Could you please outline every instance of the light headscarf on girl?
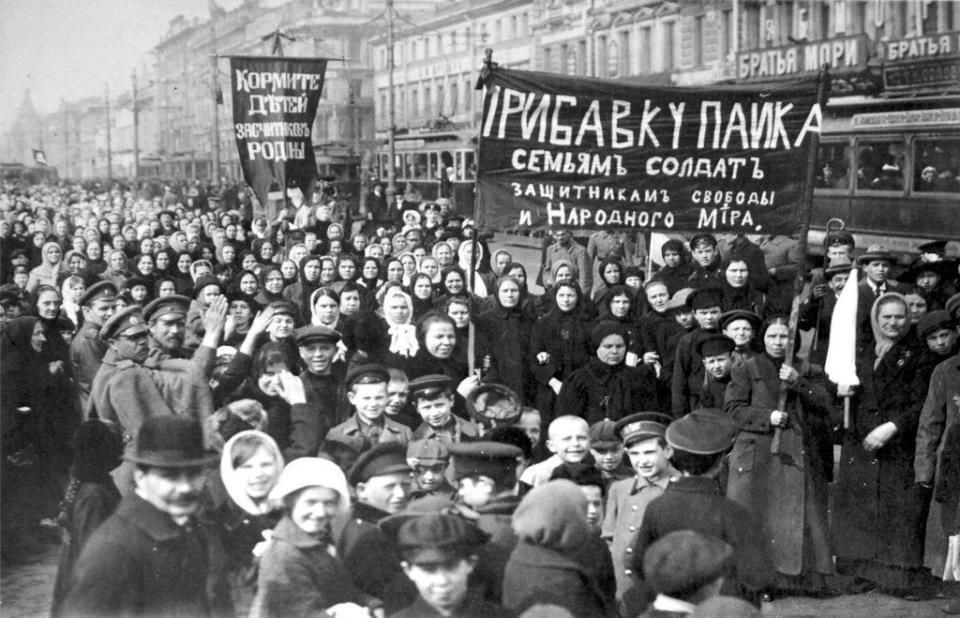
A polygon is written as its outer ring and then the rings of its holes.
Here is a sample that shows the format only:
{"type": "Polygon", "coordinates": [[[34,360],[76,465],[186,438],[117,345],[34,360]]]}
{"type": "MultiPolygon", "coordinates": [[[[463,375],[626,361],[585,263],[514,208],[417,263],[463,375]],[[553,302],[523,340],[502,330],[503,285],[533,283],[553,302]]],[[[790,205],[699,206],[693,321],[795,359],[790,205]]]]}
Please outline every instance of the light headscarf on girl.
{"type": "Polygon", "coordinates": [[[232,501],[249,514],[256,515],[267,513],[276,505],[267,500],[257,503],[252,500],[238,481],[236,469],[242,462],[234,463],[234,448],[239,441],[260,441],[260,448],[264,448],[276,464],[274,476],[271,480],[271,485],[275,487],[280,478],[281,472],[284,467],[284,460],[281,452],[275,441],[268,434],[254,430],[246,430],[238,433],[231,437],[224,446],[220,462],[220,472],[224,487],[232,501]]]}
{"type": "Polygon", "coordinates": [[[386,307],[391,300],[399,298],[404,300],[408,308],[408,316],[404,323],[393,323],[386,310],[382,314],[388,325],[388,333],[391,337],[389,352],[409,358],[415,356],[420,347],[416,337],[416,327],[412,324],[414,307],[411,297],[399,287],[391,287],[384,296],[382,306],[386,307]]]}

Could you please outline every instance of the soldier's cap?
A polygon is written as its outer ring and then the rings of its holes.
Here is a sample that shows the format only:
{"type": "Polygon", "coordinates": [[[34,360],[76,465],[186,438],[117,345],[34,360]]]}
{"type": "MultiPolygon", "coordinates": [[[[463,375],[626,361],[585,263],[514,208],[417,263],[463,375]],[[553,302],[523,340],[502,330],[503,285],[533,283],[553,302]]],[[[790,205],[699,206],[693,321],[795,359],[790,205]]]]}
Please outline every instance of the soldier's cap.
{"type": "Polygon", "coordinates": [[[217,287],[222,295],[225,289],[223,284],[216,275],[208,274],[204,274],[197,279],[194,286],[193,294],[194,298],[199,296],[207,286],[213,285],[217,287]]]}
{"type": "Polygon", "coordinates": [[[700,245],[705,243],[710,246],[715,247],[717,246],[717,239],[710,233],[701,232],[693,235],[690,239],[689,244],[690,248],[694,249],[700,245]]]}
{"type": "Polygon", "coordinates": [[[722,306],[722,293],[719,289],[712,287],[696,288],[690,293],[685,302],[689,308],[694,310],[701,309],[705,309],[722,306]]]}
{"type": "Polygon", "coordinates": [[[447,376],[440,374],[428,374],[415,378],[409,382],[409,392],[410,400],[415,402],[421,399],[427,399],[432,400],[442,395],[450,393],[452,380],[447,376]]]}
{"type": "Polygon", "coordinates": [[[824,247],[839,246],[844,246],[842,245],[850,246],[851,248],[855,247],[855,239],[851,233],[844,231],[837,231],[829,234],[824,238],[824,247]]]}
{"type": "Polygon", "coordinates": [[[758,314],[747,310],[735,309],[723,313],[719,316],[718,324],[721,331],[730,323],[735,320],[744,319],[749,321],[755,333],[759,331],[762,325],[762,319],[758,314]]]}
{"type": "Polygon", "coordinates": [[[960,318],[958,315],[958,310],[960,310],[960,292],[950,297],[947,301],[945,305],[945,310],[955,319],[960,318]]]}
{"type": "Polygon", "coordinates": [[[609,448],[615,446],[619,446],[621,442],[616,430],[616,423],[608,419],[603,419],[590,426],[588,434],[591,448],[609,448]]]}
{"type": "Polygon", "coordinates": [[[472,418],[485,427],[490,427],[495,424],[498,426],[515,424],[519,419],[522,413],[522,407],[520,399],[513,390],[506,386],[494,383],[482,383],[466,397],[466,406],[472,418]]]}
{"type": "Polygon", "coordinates": [[[281,301],[280,300],[269,303],[268,308],[273,310],[273,316],[282,315],[286,315],[296,319],[298,312],[294,304],[288,301],[281,301]]]}
{"type": "Polygon", "coordinates": [[[360,455],[348,473],[347,478],[351,486],[355,486],[359,483],[365,483],[374,477],[400,473],[410,473],[411,469],[406,460],[406,447],[400,442],[384,442],[374,446],[360,455]]]}
{"type": "Polygon", "coordinates": [[[523,456],[523,451],[518,447],[502,443],[481,441],[468,443],[453,443],[448,445],[454,468],[454,480],[458,481],[464,478],[476,476],[486,476],[499,484],[510,477],[515,476],[519,458],[523,456]]]}
{"type": "Polygon", "coordinates": [[[668,424],[672,421],[672,417],[664,414],[653,412],[639,412],[622,418],[616,422],[614,429],[623,444],[628,447],[634,443],[652,438],[663,438],[668,424]]]}
{"type": "Polygon", "coordinates": [[[935,240],[919,245],[918,250],[922,253],[930,253],[943,254],[945,253],[947,241],[945,240],[935,240]]]}
{"type": "Polygon", "coordinates": [[[879,244],[873,244],[868,247],[866,252],[858,258],[858,263],[863,264],[868,264],[874,261],[885,261],[892,265],[894,261],[894,258],[891,252],[885,245],[879,244]]]}
{"type": "Polygon", "coordinates": [[[694,411],[672,422],[667,428],[665,435],[667,443],[673,448],[699,455],[712,455],[723,452],[731,448],[739,431],[739,427],[737,423],[718,409],[708,408],[703,408],[694,411]]]}
{"type": "Polygon", "coordinates": [[[155,299],[146,305],[143,310],[144,319],[149,323],[160,317],[170,315],[177,317],[185,317],[187,313],[191,300],[183,295],[170,295],[155,299]]]}
{"type": "Polygon", "coordinates": [[[719,539],[690,530],[679,530],[666,534],[649,546],[642,559],[643,577],[657,593],[683,599],[725,574],[732,560],[733,550],[731,546],[719,539]]]}
{"type": "Polygon", "coordinates": [[[371,384],[388,383],[390,379],[390,375],[388,371],[384,366],[377,364],[366,364],[357,366],[350,370],[345,379],[347,388],[351,387],[355,384],[371,384]]]}
{"type": "Polygon", "coordinates": [[[321,325],[309,325],[296,329],[295,334],[296,345],[301,346],[315,342],[336,344],[342,338],[341,333],[334,329],[321,325]]]}
{"type": "Polygon", "coordinates": [[[412,564],[423,566],[443,564],[456,560],[468,558],[476,553],[479,548],[489,540],[490,535],[482,531],[476,526],[459,516],[439,514],[428,514],[414,517],[404,522],[398,527],[395,537],[403,559],[412,564]]]}
{"type": "Polygon", "coordinates": [[[142,308],[138,305],[130,305],[116,312],[104,323],[99,332],[99,336],[101,340],[105,341],[119,337],[121,335],[132,337],[140,333],[147,333],[148,329],[142,313],[142,308]]]}
{"type": "Polygon", "coordinates": [[[696,353],[703,358],[715,356],[731,352],[735,349],[735,342],[729,337],[719,333],[713,333],[702,338],[696,344],[696,353]]]}
{"type": "Polygon", "coordinates": [[[917,332],[920,337],[924,338],[930,334],[942,329],[954,330],[956,321],[947,310],[935,310],[921,315],[917,324],[917,332]]]}
{"type": "Polygon", "coordinates": [[[407,462],[411,467],[415,467],[419,465],[425,466],[429,466],[448,463],[450,459],[450,454],[445,444],[438,440],[424,439],[411,442],[408,444],[406,454],[407,462]]]}
{"type": "Polygon", "coordinates": [[[101,281],[86,289],[77,302],[81,306],[90,306],[94,301],[101,300],[115,300],[119,292],[118,288],[113,282],[107,281],[101,281]]]}
{"type": "Polygon", "coordinates": [[[844,256],[831,259],[829,266],[824,271],[825,275],[828,279],[837,274],[850,272],[854,265],[849,259],[844,256]]]}
{"type": "Polygon", "coordinates": [[[683,309],[689,310],[689,306],[687,303],[689,296],[694,292],[694,288],[684,288],[677,291],[671,298],[665,308],[665,312],[669,312],[674,310],[683,309]]]}

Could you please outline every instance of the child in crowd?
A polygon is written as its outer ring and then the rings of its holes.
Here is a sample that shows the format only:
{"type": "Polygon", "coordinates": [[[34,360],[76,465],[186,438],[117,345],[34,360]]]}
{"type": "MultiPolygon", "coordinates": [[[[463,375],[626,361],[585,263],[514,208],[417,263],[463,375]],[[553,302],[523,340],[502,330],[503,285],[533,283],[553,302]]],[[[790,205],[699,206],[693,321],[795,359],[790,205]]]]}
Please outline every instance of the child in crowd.
{"type": "Polygon", "coordinates": [[[530,489],[547,482],[554,469],[564,463],[572,464],[581,462],[590,455],[590,446],[589,427],[586,421],[578,416],[567,415],[559,417],[552,422],[548,429],[548,439],[546,443],[548,449],[553,455],[544,461],[527,468],[520,479],[520,490],[523,494],[530,489]]]}

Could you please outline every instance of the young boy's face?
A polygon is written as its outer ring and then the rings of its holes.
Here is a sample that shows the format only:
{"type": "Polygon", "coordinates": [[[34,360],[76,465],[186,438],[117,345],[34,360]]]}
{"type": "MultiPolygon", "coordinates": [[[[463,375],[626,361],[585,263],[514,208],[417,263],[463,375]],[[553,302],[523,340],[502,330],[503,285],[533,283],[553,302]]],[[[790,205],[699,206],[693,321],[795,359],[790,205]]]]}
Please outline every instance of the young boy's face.
{"type": "Polygon", "coordinates": [[[593,485],[581,485],[580,488],[586,499],[587,506],[587,510],[586,514],[588,523],[594,531],[599,532],[604,518],[604,504],[602,491],[601,487],[593,485]]]}
{"type": "Polygon", "coordinates": [[[672,450],[669,446],[662,443],[662,438],[655,437],[636,442],[627,447],[627,454],[633,467],[641,477],[650,480],[659,479],[669,466],[669,459],[672,455],[672,450]]]}
{"type": "Polygon", "coordinates": [[[435,463],[419,464],[414,466],[413,473],[414,479],[418,487],[425,492],[431,492],[436,490],[443,485],[444,480],[444,472],[447,466],[444,462],[435,463]]]}
{"type": "Polygon", "coordinates": [[[416,404],[417,410],[424,422],[434,428],[440,428],[446,425],[450,421],[453,401],[453,396],[443,393],[433,399],[423,398],[418,399],[416,404]]]}
{"type": "Polygon", "coordinates": [[[535,446],[540,442],[541,432],[541,417],[539,412],[534,410],[530,412],[523,412],[519,420],[518,425],[526,434],[535,446]]]}
{"type": "Polygon", "coordinates": [[[686,330],[690,330],[693,326],[695,321],[693,311],[685,308],[675,310],[674,316],[675,320],[686,330]]]}
{"type": "Polygon", "coordinates": [[[566,463],[580,463],[589,452],[590,443],[587,423],[582,419],[559,419],[550,425],[547,443],[548,449],[566,463]]]}
{"type": "Polygon", "coordinates": [[[841,292],[847,281],[849,277],[849,271],[844,273],[839,273],[835,274],[830,278],[829,282],[829,286],[837,295],[841,292]]]}
{"type": "Polygon", "coordinates": [[[371,422],[378,420],[384,412],[387,399],[387,382],[371,384],[357,384],[353,385],[347,395],[349,401],[356,409],[359,416],[366,421],[371,422]]]}
{"type": "Polygon", "coordinates": [[[597,446],[591,446],[591,452],[596,462],[597,467],[604,472],[613,472],[621,465],[625,451],[621,444],[605,444],[597,446]]]}
{"type": "Polygon", "coordinates": [[[467,593],[467,585],[468,579],[475,567],[476,561],[474,557],[469,558],[455,557],[451,556],[449,560],[439,562],[419,563],[402,563],[405,574],[416,586],[422,599],[440,614],[446,615],[460,605],[467,593]]]}
{"type": "Polygon", "coordinates": [[[703,364],[706,372],[715,379],[722,379],[726,377],[730,374],[730,369],[732,364],[731,353],[723,353],[718,355],[708,356],[703,358],[703,364]]]}

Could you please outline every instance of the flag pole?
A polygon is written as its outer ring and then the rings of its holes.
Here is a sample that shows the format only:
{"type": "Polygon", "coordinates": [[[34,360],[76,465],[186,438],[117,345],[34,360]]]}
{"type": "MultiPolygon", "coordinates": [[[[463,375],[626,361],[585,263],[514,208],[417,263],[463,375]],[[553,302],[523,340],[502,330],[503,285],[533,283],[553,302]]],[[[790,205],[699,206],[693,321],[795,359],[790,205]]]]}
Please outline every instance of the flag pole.
{"type": "MultiPolygon", "coordinates": [[[[812,132],[808,154],[805,181],[801,204],[801,225],[799,235],[799,267],[794,283],[793,298],[788,325],[789,332],[784,361],[785,366],[792,367],[794,363],[795,345],[798,331],[799,307],[807,270],[807,262],[806,257],[812,209],[814,182],[818,160],[819,142],[819,132],[812,132]]],[[[828,66],[824,64],[819,71],[817,91],[817,104],[823,109],[829,84],[828,66]]],[[[789,385],[781,379],[779,387],[777,410],[785,412],[789,385]]],[[[779,454],[781,449],[782,427],[776,426],[770,448],[771,454],[779,454]]]]}

